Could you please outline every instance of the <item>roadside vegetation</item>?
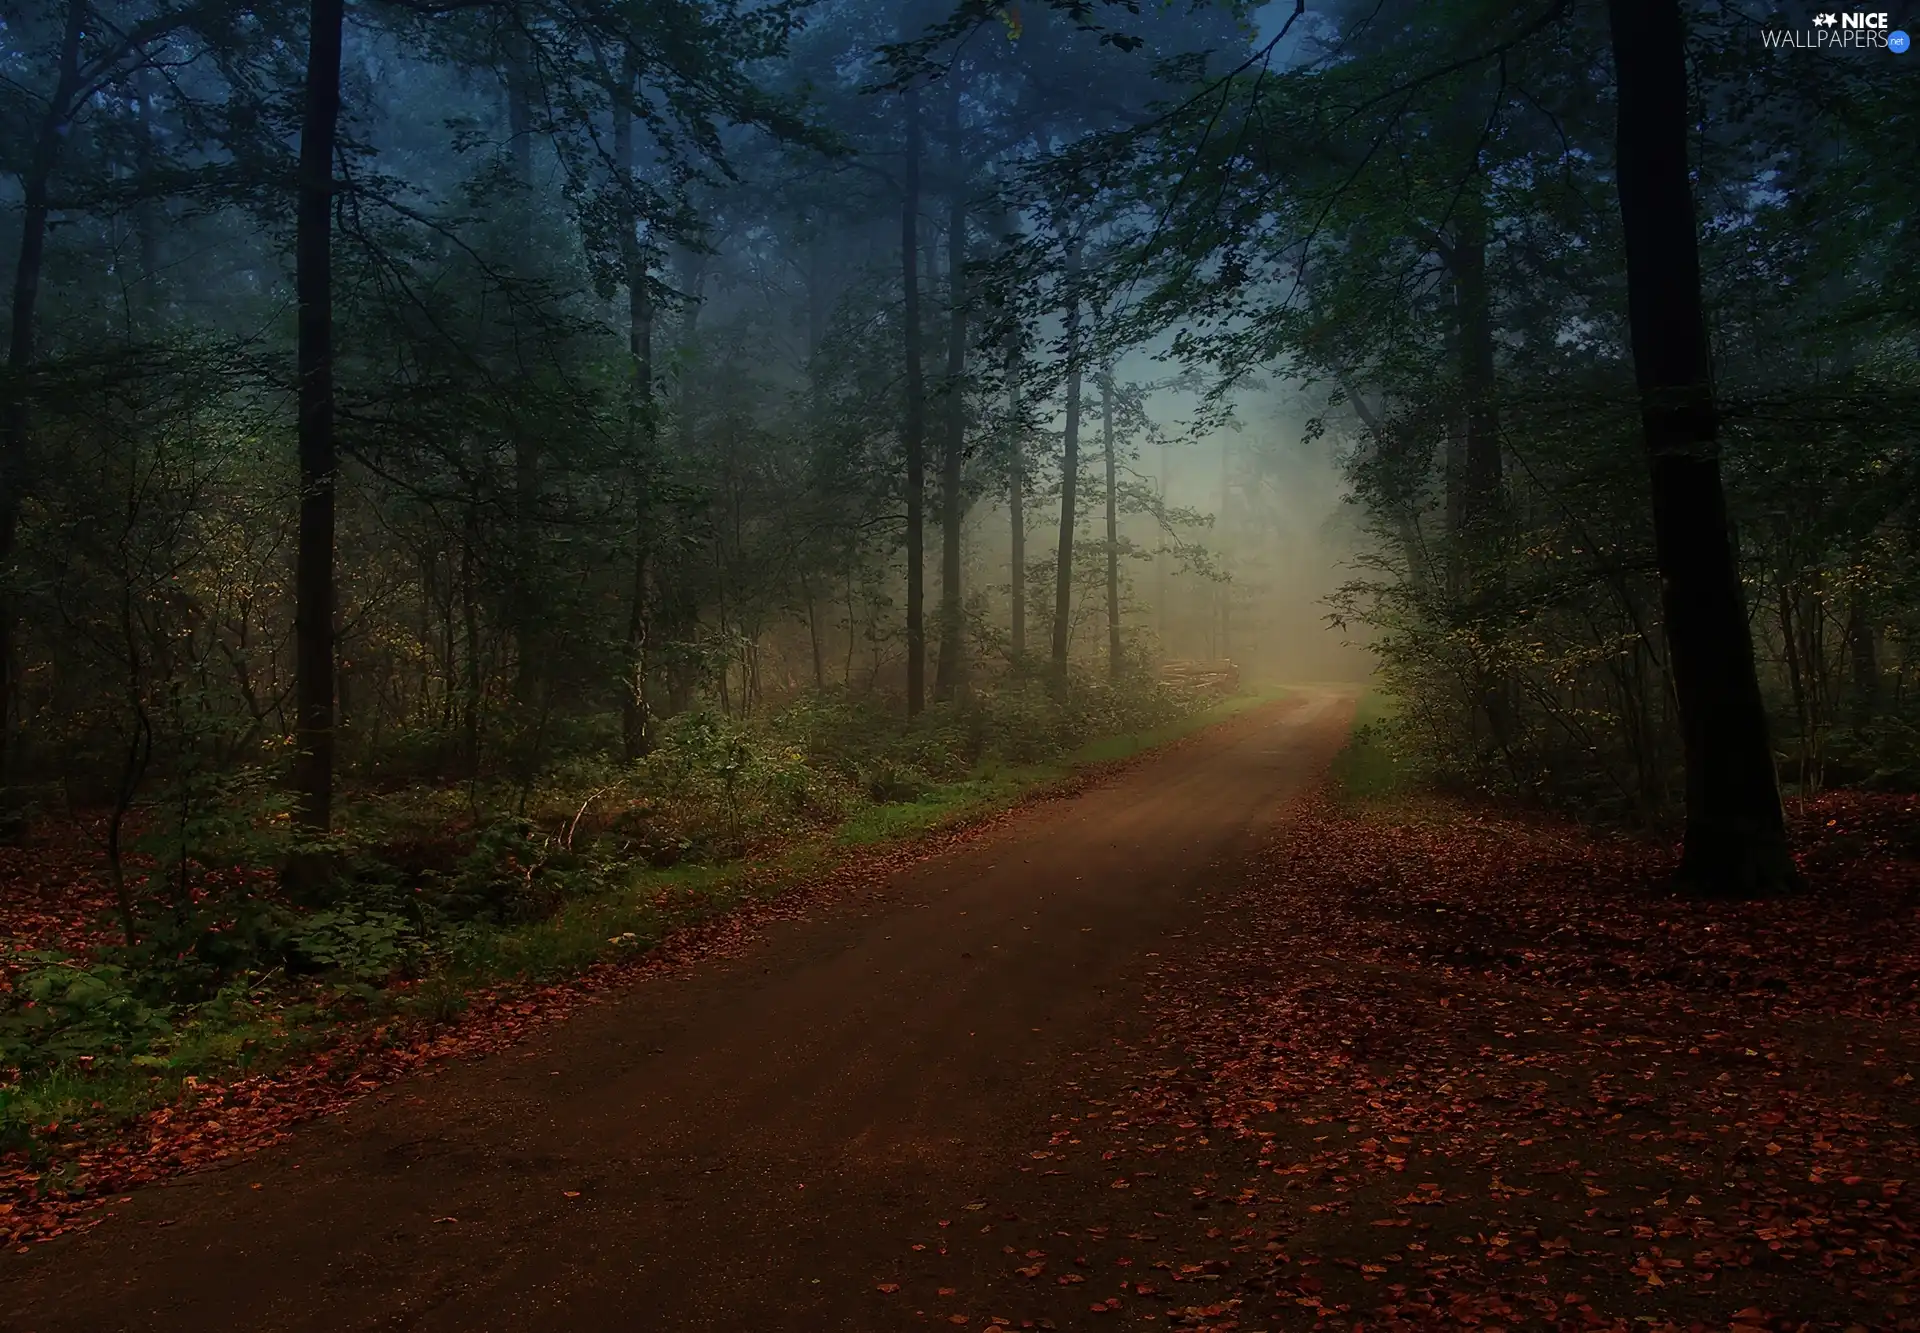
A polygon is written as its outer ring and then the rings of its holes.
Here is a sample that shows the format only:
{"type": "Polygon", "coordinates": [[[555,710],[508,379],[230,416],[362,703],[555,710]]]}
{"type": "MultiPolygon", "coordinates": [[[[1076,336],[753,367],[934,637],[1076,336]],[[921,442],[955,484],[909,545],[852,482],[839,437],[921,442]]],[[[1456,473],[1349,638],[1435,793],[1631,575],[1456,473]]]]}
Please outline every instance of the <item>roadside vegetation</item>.
{"type": "MultiPolygon", "coordinates": [[[[20,1181],[43,1176],[82,1144],[216,1081],[260,1074],[352,1041],[412,1044],[463,1014],[475,996],[566,980],[598,963],[643,955],[674,932],[829,871],[841,858],[982,818],[1086,766],[1121,759],[1276,696],[1273,691],[1222,698],[1183,692],[1137,678],[1120,685],[1077,681],[1064,693],[1019,683],[976,692],[905,723],[870,701],[814,694],[752,722],[696,710],[670,720],[651,754],[631,765],[579,757],[532,784],[367,791],[346,804],[324,879],[305,889],[281,877],[289,826],[279,785],[223,786],[208,804],[159,802],[140,811],[123,865],[126,914],[113,889],[96,816],[46,823],[42,836],[2,850],[6,952],[0,955],[0,1138],[20,1181]]],[[[52,1184],[77,1196],[88,1184],[55,1174],[52,1184]]]]}

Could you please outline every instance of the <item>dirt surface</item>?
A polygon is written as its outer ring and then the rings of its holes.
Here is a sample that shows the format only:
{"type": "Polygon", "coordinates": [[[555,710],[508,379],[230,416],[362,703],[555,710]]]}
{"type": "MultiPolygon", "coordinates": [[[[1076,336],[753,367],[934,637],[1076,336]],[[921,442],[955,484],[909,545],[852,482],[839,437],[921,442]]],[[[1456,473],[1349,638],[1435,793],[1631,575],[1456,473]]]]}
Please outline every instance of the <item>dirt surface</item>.
{"type": "Polygon", "coordinates": [[[768,934],[744,955],[640,987],[501,1055],[398,1086],[248,1161],[136,1194],[101,1228],[0,1260],[7,1330],[326,1329],[884,1329],[950,1318],[889,1287],[907,1265],[935,1263],[949,1228],[965,1229],[985,1255],[994,1228],[1031,1228],[1047,1182],[1027,1151],[1088,1052],[1127,1034],[1151,975],[1199,949],[1197,909],[1238,874],[1243,856],[1322,769],[1345,736],[1351,696],[1333,690],[1301,692],[1242,724],[1142,762],[1105,787],[1030,811],[989,836],[768,934]]]}

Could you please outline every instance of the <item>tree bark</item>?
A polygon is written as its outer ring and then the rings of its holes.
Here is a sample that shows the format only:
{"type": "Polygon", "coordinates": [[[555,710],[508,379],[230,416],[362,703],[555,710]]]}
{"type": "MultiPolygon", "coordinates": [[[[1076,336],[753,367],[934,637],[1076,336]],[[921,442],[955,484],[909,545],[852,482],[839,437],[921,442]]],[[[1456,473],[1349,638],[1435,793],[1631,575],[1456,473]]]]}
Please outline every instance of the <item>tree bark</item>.
{"type": "Polygon", "coordinates": [[[634,195],[635,156],[631,99],[638,94],[640,72],[635,51],[629,47],[623,64],[619,88],[613,102],[614,157],[620,168],[621,257],[628,293],[628,344],[630,379],[626,409],[627,448],[634,499],[634,540],[625,663],[629,674],[622,696],[623,752],[629,764],[644,756],[650,747],[648,680],[648,607],[652,469],[655,426],[652,353],[653,309],[646,252],[638,236],[639,219],[634,195]]]}
{"type": "MultiPolygon", "coordinates": [[[[1464,401],[1458,529],[1454,535],[1461,587],[1470,614],[1478,621],[1497,613],[1504,572],[1501,552],[1505,506],[1503,467],[1499,437],[1492,296],[1486,268],[1487,224],[1485,201],[1478,182],[1463,195],[1461,214],[1448,256],[1457,296],[1459,372],[1464,401]]],[[[1508,757],[1511,733],[1510,679],[1498,667],[1479,663],[1474,684],[1479,714],[1484,722],[1492,756],[1508,757]]]]}
{"type": "Polygon", "coordinates": [[[1009,333],[1006,350],[1009,433],[1009,473],[1010,541],[1010,645],[1013,665],[1016,671],[1023,670],[1027,654],[1026,631],[1026,541],[1024,437],[1020,422],[1019,375],[1021,357],[1018,333],[1009,333]]]}
{"type": "Polygon", "coordinates": [[[901,249],[906,400],[903,441],[906,456],[907,660],[907,710],[909,717],[918,715],[924,707],[925,681],[924,572],[925,390],[921,357],[921,323],[918,265],[918,222],[921,144],[918,89],[908,88],[905,93],[905,159],[901,222],[901,249]]]}
{"type": "Polygon", "coordinates": [[[50,211],[51,184],[65,130],[81,83],[80,53],[88,7],[83,0],[69,0],[62,37],[56,86],[37,134],[23,183],[22,226],[12,297],[4,428],[0,433],[0,783],[5,783],[10,771],[17,688],[14,669],[16,615],[10,566],[13,559],[30,427],[26,374],[35,356],[36,310],[50,211]]]}
{"type": "Polygon", "coordinates": [[[324,834],[330,827],[334,750],[335,667],[333,634],[336,455],[333,434],[333,375],[330,230],[334,184],[332,175],[340,107],[340,80],[344,0],[311,0],[304,115],[300,146],[296,224],[298,447],[301,484],[295,583],[296,749],[294,779],[299,824],[309,833],[324,834]]]}
{"type": "Polygon", "coordinates": [[[946,377],[946,416],[942,458],[941,516],[942,536],[942,572],[940,622],[940,648],[934,691],[935,699],[952,700],[964,677],[964,627],[962,578],[963,470],[966,403],[964,385],[967,332],[965,166],[960,136],[960,96],[956,81],[949,106],[950,182],[948,217],[949,302],[946,377]]]}
{"type": "Polygon", "coordinates": [[[1117,471],[1115,454],[1112,371],[1110,365],[1101,376],[1102,408],[1102,436],[1105,476],[1106,578],[1107,619],[1110,679],[1117,682],[1123,674],[1123,662],[1120,625],[1117,530],[1117,471]]]}
{"type": "MultiPolygon", "coordinates": [[[[542,674],[542,609],[539,591],[539,530],[540,470],[536,442],[527,422],[513,419],[511,426],[514,473],[514,586],[513,629],[518,641],[515,696],[522,709],[535,708],[542,674]]],[[[516,33],[510,39],[507,86],[510,151],[515,185],[513,216],[516,226],[514,265],[523,274],[531,266],[534,252],[533,221],[534,217],[532,71],[526,36],[516,33]]]]}
{"type": "Polygon", "coordinates": [[[1056,583],[1051,668],[1056,685],[1066,684],[1070,635],[1071,589],[1077,479],[1079,460],[1078,439],[1082,401],[1082,376],[1079,353],[1079,308],[1075,284],[1077,280],[1077,243],[1069,248],[1067,264],[1067,304],[1065,318],[1065,348],[1068,364],[1067,391],[1063,437],[1062,485],[1056,568],[1056,583]]]}
{"type": "Polygon", "coordinates": [[[1630,332],[1650,474],[1657,561],[1663,585],[1663,609],[1684,746],[1686,821],[1679,882],[1698,892],[1745,897],[1781,891],[1799,882],[1787,843],[1774,763],[1720,472],[1716,413],[1686,146],[1689,117],[1684,20],[1677,0],[1610,0],[1609,12],[1618,85],[1617,178],[1626,249],[1630,332]]]}
{"type": "Polygon", "coordinates": [[[1464,395],[1464,448],[1462,486],[1462,535],[1469,547],[1472,576],[1477,581],[1495,562],[1504,485],[1495,386],[1494,324],[1486,265],[1487,232],[1484,201],[1473,191],[1465,197],[1452,256],[1460,325],[1460,372],[1464,395]]]}

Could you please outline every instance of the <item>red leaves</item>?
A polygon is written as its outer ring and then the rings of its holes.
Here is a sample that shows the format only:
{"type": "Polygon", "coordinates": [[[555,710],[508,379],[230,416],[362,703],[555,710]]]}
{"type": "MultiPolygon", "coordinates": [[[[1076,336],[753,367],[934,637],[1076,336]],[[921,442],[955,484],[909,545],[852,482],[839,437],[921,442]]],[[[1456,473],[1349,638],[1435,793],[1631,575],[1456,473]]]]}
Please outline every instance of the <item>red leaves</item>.
{"type": "MultiPolygon", "coordinates": [[[[1910,798],[1834,796],[1812,804],[1839,829],[1876,829],[1839,846],[1831,833],[1812,836],[1803,859],[1813,891],[1800,899],[1752,904],[1688,902],[1663,891],[1672,850],[1533,819],[1501,819],[1434,806],[1401,823],[1309,801],[1253,866],[1247,891],[1217,898],[1217,950],[1154,970],[1148,1035],[1124,1054],[1123,1096],[1071,1120],[1102,1163],[1154,1156],[1155,1171],[1083,1175],[1092,1207],[1149,1209],[1180,1262],[1156,1261],[1179,1288],[1225,1276],[1199,1260],[1257,1249],[1239,1211],[1300,1256],[1297,1266],[1269,1239],[1241,1318],[1251,1327],[1292,1327],[1308,1314],[1334,1326],[1623,1328],[1668,1310],[1743,1307],[1735,1327],[1920,1327],[1920,1209],[1902,1184],[1920,1170],[1911,1124],[1911,1022],[1920,1015],[1920,840],[1910,798]]],[[[1214,1317],[1195,1307],[1168,1316],[1194,1324],[1214,1317]]]]}

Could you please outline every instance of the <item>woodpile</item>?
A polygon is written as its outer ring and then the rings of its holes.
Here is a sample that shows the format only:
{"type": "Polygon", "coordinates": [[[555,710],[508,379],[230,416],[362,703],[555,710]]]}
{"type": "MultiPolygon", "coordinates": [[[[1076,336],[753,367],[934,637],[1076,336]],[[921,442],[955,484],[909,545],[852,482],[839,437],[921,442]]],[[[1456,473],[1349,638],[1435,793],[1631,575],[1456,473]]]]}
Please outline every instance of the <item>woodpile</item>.
{"type": "Polygon", "coordinates": [[[1225,695],[1231,694],[1239,688],[1240,672],[1237,664],[1228,660],[1208,661],[1187,660],[1163,663],[1160,669],[1160,678],[1163,683],[1191,692],[1225,695]]]}

